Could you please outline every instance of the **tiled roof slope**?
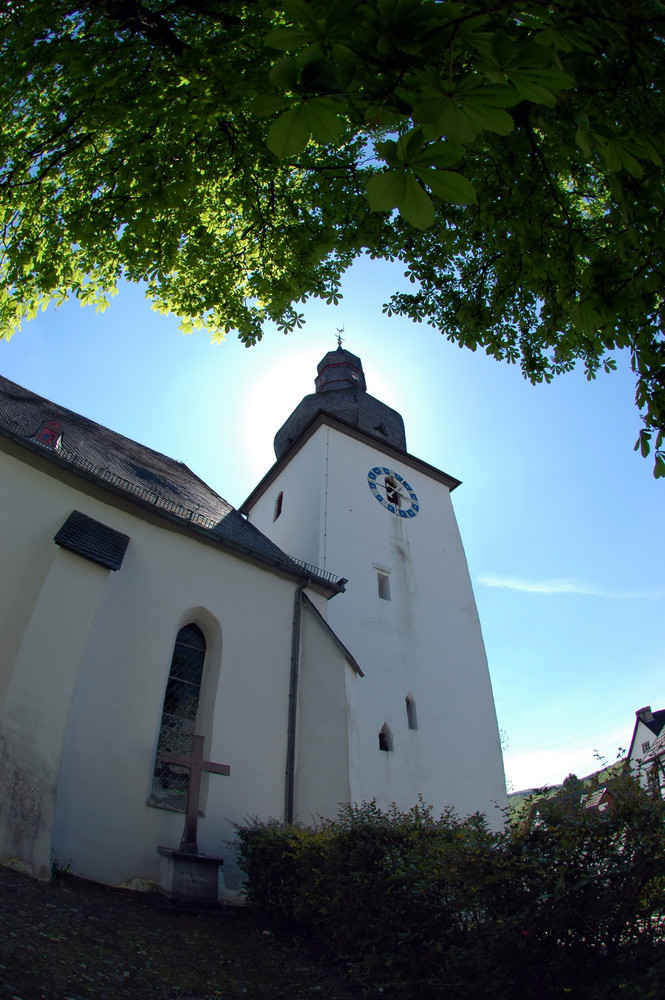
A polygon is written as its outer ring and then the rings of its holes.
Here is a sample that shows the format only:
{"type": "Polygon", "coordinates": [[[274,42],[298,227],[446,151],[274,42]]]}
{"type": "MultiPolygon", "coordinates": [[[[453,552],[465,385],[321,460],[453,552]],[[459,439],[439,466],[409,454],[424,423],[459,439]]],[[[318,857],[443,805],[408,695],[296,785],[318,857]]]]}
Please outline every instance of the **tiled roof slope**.
{"type": "Polygon", "coordinates": [[[644,763],[649,763],[661,757],[665,754],[665,729],[663,729],[651,746],[642,759],[644,763]]]}
{"type": "MultiPolygon", "coordinates": [[[[48,400],[0,376],[0,432],[24,443],[113,490],[123,492],[145,505],[153,507],[190,526],[199,534],[203,532],[234,548],[289,571],[305,575],[300,566],[240,515],[237,511],[185,465],[48,400]],[[63,434],[57,447],[40,444],[36,436],[44,424],[56,422],[63,434]]],[[[327,574],[308,566],[319,578],[327,578],[327,574]]]]}

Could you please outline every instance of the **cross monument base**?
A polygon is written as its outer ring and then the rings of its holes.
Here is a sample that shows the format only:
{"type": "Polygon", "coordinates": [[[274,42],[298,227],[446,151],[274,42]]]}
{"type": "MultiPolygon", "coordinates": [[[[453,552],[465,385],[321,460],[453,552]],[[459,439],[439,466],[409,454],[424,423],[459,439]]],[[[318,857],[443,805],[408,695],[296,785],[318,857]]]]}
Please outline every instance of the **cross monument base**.
{"type": "Polygon", "coordinates": [[[218,898],[218,871],[223,862],[221,858],[159,846],[157,850],[161,856],[160,865],[159,890],[170,902],[179,907],[197,909],[217,909],[221,907],[218,898]]]}

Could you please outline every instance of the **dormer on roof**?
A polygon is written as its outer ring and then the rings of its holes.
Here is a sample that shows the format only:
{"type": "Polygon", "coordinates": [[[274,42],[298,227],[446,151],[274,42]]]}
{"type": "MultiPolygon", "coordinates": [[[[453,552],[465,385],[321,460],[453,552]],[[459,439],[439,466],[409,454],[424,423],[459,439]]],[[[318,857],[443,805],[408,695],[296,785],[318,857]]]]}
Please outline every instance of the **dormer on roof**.
{"type": "Polygon", "coordinates": [[[61,426],[57,420],[47,420],[42,422],[34,435],[34,440],[45,447],[55,449],[59,448],[62,440],[63,430],[61,426]]]}

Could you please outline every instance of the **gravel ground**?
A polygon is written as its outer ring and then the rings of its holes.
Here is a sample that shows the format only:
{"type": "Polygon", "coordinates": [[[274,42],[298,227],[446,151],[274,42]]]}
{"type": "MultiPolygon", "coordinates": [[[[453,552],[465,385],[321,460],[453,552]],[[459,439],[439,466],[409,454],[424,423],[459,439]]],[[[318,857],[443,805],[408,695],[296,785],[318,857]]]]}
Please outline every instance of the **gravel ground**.
{"type": "Polygon", "coordinates": [[[358,994],[345,979],[344,967],[333,968],[287,933],[267,933],[249,910],[237,909],[211,914],[177,913],[168,908],[157,894],[114,889],[62,874],[49,882],[40,882],[7,866],[0,866],[0,1000],[241,1000],[272,1000],[278,998],[330,1000],[357,1000],[358,994]]]}

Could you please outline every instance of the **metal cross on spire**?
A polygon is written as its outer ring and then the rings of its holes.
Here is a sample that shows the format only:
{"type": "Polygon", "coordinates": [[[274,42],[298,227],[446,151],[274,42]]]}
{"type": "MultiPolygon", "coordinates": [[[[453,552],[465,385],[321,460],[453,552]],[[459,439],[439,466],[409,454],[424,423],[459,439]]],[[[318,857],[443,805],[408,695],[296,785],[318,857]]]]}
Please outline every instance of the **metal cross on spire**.
{"type": "Polygon", "coordinates": [[[336,336],[337,336],[338,346],[341,350],[342,343],[344,338],[341,336],[345,331],[344,325],[342,328],[338,328],[336,336]]]}

